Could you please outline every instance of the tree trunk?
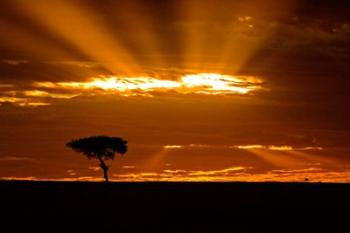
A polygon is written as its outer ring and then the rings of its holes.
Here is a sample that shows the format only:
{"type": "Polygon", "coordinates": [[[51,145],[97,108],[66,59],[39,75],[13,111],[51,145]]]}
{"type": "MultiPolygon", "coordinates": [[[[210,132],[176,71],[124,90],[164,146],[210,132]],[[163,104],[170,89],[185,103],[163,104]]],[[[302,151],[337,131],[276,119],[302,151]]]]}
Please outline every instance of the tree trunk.
{"type": "Polygon", "coordinates": [[[106,182],[108,183],[109,182],[108,177],[108,165],[107,167],[103,169],[105,181],[106,182]]]}
{"type": "Polygon", "coordinates": [[[105,182],[107,183],[109,182],[108,177],[108,167],[105,163],[101,157],[98,157],[98,158],[100,162],[100,166],[103,171],[104,175],[105,182]]]}

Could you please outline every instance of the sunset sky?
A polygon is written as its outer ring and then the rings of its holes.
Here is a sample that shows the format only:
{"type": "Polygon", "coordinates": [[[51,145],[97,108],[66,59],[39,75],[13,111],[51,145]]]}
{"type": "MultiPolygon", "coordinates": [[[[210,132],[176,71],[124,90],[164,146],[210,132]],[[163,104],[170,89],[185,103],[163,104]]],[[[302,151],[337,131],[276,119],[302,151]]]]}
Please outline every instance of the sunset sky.
{"type": "Polygon", "coordinates": [[[0,179],[59,180],[103,180],[97,161],[88,159],[64,146],[71,139],[96,135],[105,135],[121,137],[128,141],[129,150],[125,156],[117,156],[114,161],[109,161],[111,181],[302,181],[307,178],[312,182],[350,182],[350,1],[257,0],[253,1],[215,0],[102,0],[1,0],[0,7],[0,179]]]}

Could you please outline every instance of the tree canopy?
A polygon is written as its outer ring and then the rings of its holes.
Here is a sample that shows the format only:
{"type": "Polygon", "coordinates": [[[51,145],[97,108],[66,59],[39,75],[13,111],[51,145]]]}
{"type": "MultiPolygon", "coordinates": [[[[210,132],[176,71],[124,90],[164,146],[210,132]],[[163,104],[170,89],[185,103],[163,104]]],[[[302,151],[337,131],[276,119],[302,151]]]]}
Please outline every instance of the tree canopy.
{"type": "Polygon", "coordinates": [[[95,157],[105,159],[114,159],[116,152],[122,155],[126,153],[128,148],[127,147],[127,142],[121,138],[117,137],[101,136],[93,136],[91,137],[82,138],[73,140],[66,145],[76,152],[82,153],[90,159],[95,157]]]}

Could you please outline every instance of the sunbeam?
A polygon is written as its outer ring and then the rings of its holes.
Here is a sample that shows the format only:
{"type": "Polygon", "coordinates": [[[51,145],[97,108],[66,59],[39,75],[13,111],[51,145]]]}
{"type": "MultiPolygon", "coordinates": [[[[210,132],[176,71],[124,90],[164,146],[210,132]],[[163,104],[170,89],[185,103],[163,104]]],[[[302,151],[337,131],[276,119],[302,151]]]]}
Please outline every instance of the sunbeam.
{"type": "Polygon", "coordinates": [[[86,5],[78,5],[76,1],[58,0],[47,1],[43,0],[39,0],[34,2],[22,1],[18,5],[18,1],[13,1],[15,7],[22,12],[27,15],[38,24],[44,27],[51,33],[55,35],[60,36],[68,42],[80,49],[82,53],[86,54],[91,60],[102,63],[107,69],[113,73],[124,73],[126,74],[141,73],[135,60],[118,40],[105,26],[104,19],[98,15],[86,5]]]}
{"type": "Polygon", "coordinates": [[[323,166],[332,167],[338,167],[341,165],[341,161],[337,160],[339,159],[331,158],[331,156],[327,157],[321,155],[317,155],[312,153],[307,153],[303,151],[296,151],[292,150],[286,152],[288,156],[290,156],[307,161],[311,163],[319,163],[323,165],[323,166]]]}
{"type": "Polygon", "coordinates": [[[262,47],[264,43],[270,40],[279,28],[277,23],[271,22],[267,19],[273,17],[266,12],[273,12],[274,16],[280,19],[291,17],[297,6],[295,0],[277,1],[270,0],[266,1],[253,1],[248,4],[243,4],[237,12],[240,12],[240,15],[235,15],[231,20],[230,26],[227,33],[223,39],[223,43],[221,48],[219,64],[223,64],[223,68],[218,72],[228,72],[233,69],[238,70],[242,69],[250,58],[254,56],[257,51],[262,47]]]}
{"type": "MultiPolygon", "coordinates": [[[[164,56],[165,52],[161,49],[162,40],[157,33],[157,19],[155,15],[151,11],[147,5],[138,4],[134,1],[125,1],[123,5],[123,14],[113,14],[113,19],[116,21],[107,22],[109,26],[113,27],[113,23],[117,22],[119,26],[121,24],[123,28],[127,28],[129,32],[125,37],[123,41],[125,44],[129,44],[135,50],[143,57],[143,62],[150,66],[163,67],[165,66],[164,56]]],[[[116,12],[120,11],[119,6],[114,6],[108,11],[112,12],[116,12]]]]}
{"type": "Polygon", "coordinates": [[[290,156],[287,155],[281,152],[277,151],[262,149],[247,149],[248,152],[250,152],[258,157],[264,161],[274,166],[282,168],[294,168],[307,165],[307,163],[301,159],[290,156]]]}

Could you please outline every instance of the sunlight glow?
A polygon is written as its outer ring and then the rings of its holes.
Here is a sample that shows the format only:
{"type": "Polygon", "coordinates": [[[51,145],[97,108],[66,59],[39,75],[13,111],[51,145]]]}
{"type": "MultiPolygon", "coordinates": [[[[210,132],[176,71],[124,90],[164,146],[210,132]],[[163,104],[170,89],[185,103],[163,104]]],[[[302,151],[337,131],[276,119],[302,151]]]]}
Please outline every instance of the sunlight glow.
{"type": "Polygon", "coordinates": [[[185,146],[179,145],[166,145],[162,148],[167,149],[175,149],[182,148],[185,146]]]}
{"type": "MultiPolygon", "coordinates": [[[[212,95],[246,95],[252,92],[264,89],[263,83],[259,78],[248,76],[235,76],[212,73],[201,73],[197,74],[188,74],[180,76],[174,80],[145,76],[128,77],[122,76],[108,76],[100,75],[81,82],[74,81],[56,82],[45,81],[33,82],[31,86],[26,90],[7,92],[2,97],[0,94],[0,104],[9,103],[19,106],[39,106],[50,105],[53,99],[70,99],[77,96],[86,95],[116,94],[122,96],[135,96],[152,97],[160,93],[183,94],[212,95]]],[[[277,150],[281,148],[269,148],[277,150]]]]}
{"type": "Polygon", "coordinates": [[[255,149],[262,149],[276,151],[294,151],[319,150],[323,150],[323,147],[315,147],[311,146],[301,147],[295,147],[287,145],[275,146],[277,145],[263,145],[254,144],[250,145],[239,145],[233,146],[234,148],[246,150],[255,149]]]}
{"type": "Polygon", "coordinates": [[[270,150],[283,151],[287,151],[294,150],[294,148],[290,146],[285,146],[286,145],[282,146],[269,146],[268,149],[270,150]]]}
{"type": "Polygon", "coordinates": [[[259,150],[280,151],[288,151],[286,152],[293,151],[309,151],[324,150],[324,148],[322,147],[315,147],[311,146],[301,147],[296,147],[288,145],[283,145],[279,146],[273,145],[262,145],[258,144],[244,145],[221,145],[219,146],[203,144],[187,144],[183,145],[166,145],[162,147],[165,149],[171,149],[192,148],[213,148],[218,147],[231,149],[250,150],[256,149],[259,150]]]}
{"type": "Polygon", "coordinates": [[[266,148],[262,145],[239,145],[234,147],[237,147],[235,148],[242,149],[262,149],[266,148]]]}
{"type": "MultiPolygon", "coordinates": [[[[258,173],[248,172],[253,168],[247,167],[233,167],[231,168],[226,168],[219,170],[211,170],[205,171],[199,170],[195,171],[191,170],[164,170],[160,172],[140,172],[120,174],[113,174],[111,181],[126,182],[155,181],[178,182],[201,182],[205,181],[226,182],[241,181],[252,182],[305,182],[305,177],[309,178],[309,182],[325,182],[350,183],[350,171],[330,171],[320,168],[316,168],[312,167],[299,169],[278,169],[265,173],[258,173]]],[[[66,178],[46,179],[35,177],[20,177],[13,176],[9,177],[2,177],[1,180],[18,180],[41,181],[65,181],[63,182],[79,181],[100,182],[103,178],[89,176],[67,177],[66,178]]]]}
{"type": "Polygon", "coordinates": [[[49,103],[43,102],[36,100],[32,100],[24,98],[12,97],[1,97],[0,95],[0,106],[5,103],[8,103],[17,105],[23,107],[27,106],[31,107],[44,106],[49,105],[49,103]]]}
{"type": "Polygon", "coordinates": [[[203,74],[184,75],[178,80],[167,80],[150,77],[129,77],[107,76],[100,76],[97,78],[93,78],[86,82],[59,82],[55,83],[51,82],[39,82],[35,83],[35,87],[48,88],[83,89],[99,89],[105,91],[117,91],[127,96],[135,94],[135,91],[142,94],[142,93],[156,91],[167,91],[172,90],[182,94],[196,93],[197,94],[210,94],[214,95],[221,94],[247,94],[252,91],[261,89],[262,81],[255,77],[235,76],[225,75],[210,73],[201,73],[203,74]]]}
{"type": "Polygon", "coordinates": [[[182,81],[186,87],[193,88],[203,88],[203,92],[224,93],[236,93],[245,94],[252,90],[259,88],[261,87],[255,85],[261,83],[261,81],[257,79],[250,77],[249,78],[245,77],[234,76],[224,75],[212,73],[201,73],[203,74],[188,75],[182,76],[182,81]]]}
{"type": "Polygon", "coordinates": [[[24,91],[24,95],[26,96],[33,97],[47,97],[61,99],[67,99],[77,96],[73,94],[66,94],[54,93],[50,93],[45,91],[35,90],[31,90],[29,91],[24,91]]]}

